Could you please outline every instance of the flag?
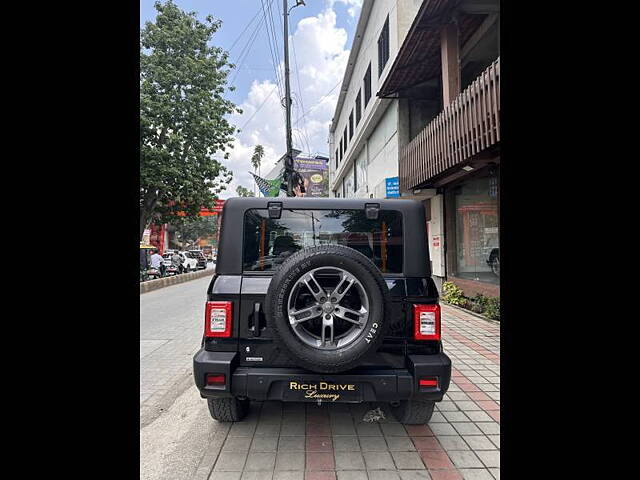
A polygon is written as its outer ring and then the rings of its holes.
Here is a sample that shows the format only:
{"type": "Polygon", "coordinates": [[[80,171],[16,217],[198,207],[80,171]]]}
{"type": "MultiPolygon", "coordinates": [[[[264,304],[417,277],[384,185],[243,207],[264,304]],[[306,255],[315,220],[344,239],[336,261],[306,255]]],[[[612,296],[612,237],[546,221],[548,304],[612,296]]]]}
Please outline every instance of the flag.
{"type": "Polygon", "coordinates": [[[283,179],[281,175],[274,180],[268,180],[258,176],[252,172],[248,172],[253,176],[260,191],[265,197],[278,197],[283,179]]]}

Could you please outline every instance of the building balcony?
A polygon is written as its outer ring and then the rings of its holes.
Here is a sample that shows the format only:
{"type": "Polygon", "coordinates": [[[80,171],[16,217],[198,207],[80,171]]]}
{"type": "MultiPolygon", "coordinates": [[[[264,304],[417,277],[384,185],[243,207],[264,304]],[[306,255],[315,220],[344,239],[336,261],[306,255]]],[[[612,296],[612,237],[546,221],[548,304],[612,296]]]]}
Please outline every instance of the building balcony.
{"type": "Polygon", "coordinates": [[[399,164],[400,190],[406,192],[418,187],[429,186],[437,178],[454,167],[473,160],[500,142],[500,59],[499,57],[484,71],[401,150],[399,164]]]}

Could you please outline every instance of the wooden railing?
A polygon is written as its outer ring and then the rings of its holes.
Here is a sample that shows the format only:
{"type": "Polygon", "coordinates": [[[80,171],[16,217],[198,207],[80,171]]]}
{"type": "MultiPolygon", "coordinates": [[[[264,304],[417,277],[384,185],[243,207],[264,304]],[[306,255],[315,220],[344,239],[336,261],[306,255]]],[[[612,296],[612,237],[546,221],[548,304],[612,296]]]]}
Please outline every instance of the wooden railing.
{"type": "Polygon", "coordinates": [[[409,190],[479,153],[500,141],[500,61],[499,56],[485,71],[433,120],[407,145],[402,150],[399,165],[400,188],[404,191],[409,190]]]}

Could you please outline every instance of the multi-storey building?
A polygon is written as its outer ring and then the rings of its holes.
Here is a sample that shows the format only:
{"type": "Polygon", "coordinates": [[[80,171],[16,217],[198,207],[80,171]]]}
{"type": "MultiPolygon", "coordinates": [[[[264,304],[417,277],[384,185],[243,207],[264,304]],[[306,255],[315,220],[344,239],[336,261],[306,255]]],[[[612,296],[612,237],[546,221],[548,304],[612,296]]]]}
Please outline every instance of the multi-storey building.
{"type": "Polygon", "coordinates": [[[363,6],[330,132],[330,189],[333,196],[385,197],[387,181],[399,176],[400,196],[425,202],[433,275],[439,285],[445,279],[458,284],[468,294],[499,295],[499,182],[500,148],[500,0],[384,0],[364,1],[363,6]]]}

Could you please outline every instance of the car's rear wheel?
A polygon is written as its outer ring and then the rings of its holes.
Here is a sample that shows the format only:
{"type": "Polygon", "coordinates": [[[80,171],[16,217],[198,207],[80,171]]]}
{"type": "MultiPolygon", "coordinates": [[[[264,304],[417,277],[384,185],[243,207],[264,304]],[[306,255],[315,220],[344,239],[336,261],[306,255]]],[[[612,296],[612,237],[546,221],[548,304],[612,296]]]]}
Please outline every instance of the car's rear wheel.
{"type": "Polygon", "coordinates": [[[242,420],[247,414],[249,410],[250,399],[245,399],[241,400],[235,397],[229,398],[211,398],[207,399],[209,411],[212,418],[221,422],[233,422],[242,420]]]}
{"type": "Polygon", "coordinates": [[[392,411],[400,423],[409,425],[416,424],[424,424],[428,423],[432,416],[435,404],[435,401],[425,400],[410,399],[399,402],[399,406],[391,406],[392,411]]]}

